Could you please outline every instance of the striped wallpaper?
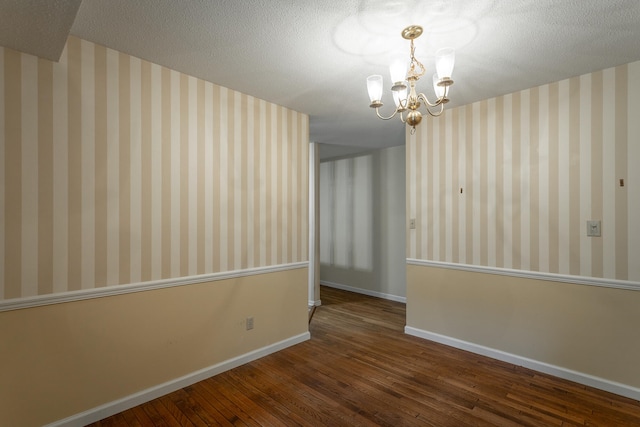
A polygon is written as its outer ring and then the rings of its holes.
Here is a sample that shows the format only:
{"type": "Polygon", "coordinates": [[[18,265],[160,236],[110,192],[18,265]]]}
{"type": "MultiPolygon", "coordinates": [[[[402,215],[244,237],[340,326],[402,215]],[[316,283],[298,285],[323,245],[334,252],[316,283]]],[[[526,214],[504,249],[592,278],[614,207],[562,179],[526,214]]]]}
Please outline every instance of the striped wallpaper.
{"type": "Polygon", "coordinates": [[[329,266],[370,272],[374,270],[374,235],[374,168],[374,154],[364,154],[352,157],[321,162],[319,167],[320,187],[319,195],[320,213],[320,263],[329,266]]]}
{"type": "Polygon", "coordinates": [[[408,258],[581,276],[640,281],[640,166],[640,61],[452,109],[439,118],[425,121],[413,136],[407,133],[407,218],[416,218],[416,230],[408,230],[407,251],[408,258]],[[586,220],[601,220],[602,237],[586,237],[586,220]]]}
{"type": "Polygon", "coordinates": [[[0,158],[0,297],[7,299],[290,263],[307,260],[308,116],[71,36],[58,64],[0,47],[0,158]]]}

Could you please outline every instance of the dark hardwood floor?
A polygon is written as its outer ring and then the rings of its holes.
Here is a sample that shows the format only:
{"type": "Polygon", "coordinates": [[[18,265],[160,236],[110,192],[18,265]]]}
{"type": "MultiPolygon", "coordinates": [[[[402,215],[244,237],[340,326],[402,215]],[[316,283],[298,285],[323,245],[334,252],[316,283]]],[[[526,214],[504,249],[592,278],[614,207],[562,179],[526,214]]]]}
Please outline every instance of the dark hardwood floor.
{"type": "Polygon", "coordinates": [[[97,426],[204,426],[215,425],[268,426],[291,425],[316,426],[569,426],[640,426],[640,402],[404,334],[405,308],[403,304],[323,287],[321,291],[322,306],[316,310],[310,326],[311,340],[229,371],[93,424],[97,426]]]}

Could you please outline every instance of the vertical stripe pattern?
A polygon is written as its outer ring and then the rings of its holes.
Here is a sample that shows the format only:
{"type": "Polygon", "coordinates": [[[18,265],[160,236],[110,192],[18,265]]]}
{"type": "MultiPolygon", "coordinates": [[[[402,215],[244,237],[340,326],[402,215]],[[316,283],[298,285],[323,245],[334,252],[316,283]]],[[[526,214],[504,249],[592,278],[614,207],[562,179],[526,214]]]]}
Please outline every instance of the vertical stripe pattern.
{"type": "Polygon", "coordinates": [[[407,218],[416,218],[416,235],[421,238],[418,245],[409,239],[407,249],[409,258],[623,280],[640,281],[640,270],[635,259],[640,251],[640,227],[632,219],[640,217],[640,177],[633,162],[637,160],[640,132],[637,117],[640,112],[640,64],[632,63],[499,97],[446,111],[440,118],[427,118],[415,137],[407,137],[407,218]],[[601,220],[602,237],[587,237],[586,220],[601,220]]]}
{"type": "Polygon", "coordinates": [[[0,300],[154,280],[307,261],[308,116],[251,97],[70,36],[58,64],[0,47],[0,300]]]}

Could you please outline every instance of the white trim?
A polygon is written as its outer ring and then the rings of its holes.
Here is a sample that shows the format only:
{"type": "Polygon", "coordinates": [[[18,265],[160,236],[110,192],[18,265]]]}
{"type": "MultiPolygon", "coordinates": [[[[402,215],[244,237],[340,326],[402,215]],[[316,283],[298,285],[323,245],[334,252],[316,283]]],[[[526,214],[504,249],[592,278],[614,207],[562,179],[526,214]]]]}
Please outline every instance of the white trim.
{"type": "Polygon", "coordinates": [[[585,385],[637,400],[640,400],[640,389],[632,386],[612,381],[580,372],[539,361],[516,355],[458,339],[411,327],[405,325],[405,333],[414,336],[439,343],[470,352],[534,370],[585,385]]]}
{"type": "Polygon", "coordinates": [[[309,300],[308,302],[308,306],[310,307],[314,306],[317,307],[322,305],[320,299],[316,300],[309,300]]]}
{"type": "Polygon", "coordinates": [[[309,305],[315,305],[316,287],[316,275],[319,264],[317,261],[319,254],[316,250],[317,224],[316,207],[318,202],[319,194],[316,190],[318,187],[318,173],[319,169],[318,154],[318,144],[310,141],[308,153],[309,157],[308,172],[308,211],[309,215],[308,222],[308,248],[309,258],[308,281],[308,291],[309,305]]]}
{"type": "Polygon", "coordinates": [[[640,282],[601,278],[558,274],[541,272],[492,267],[464,264],[436,261],[422,260],[407,258],[406,261],[408,265],[412,265],[441,268],[471,272],[502,275],[530,279],[552,281],[575,284],[620,289],[640,291],[640,282]]]}
{"type": "Polygon", "coordinates": [[[221,373],[310,339],[310,333],[306,332],[256,350],[186,375],[128,396],[85,411],[47,425],[44,427],[81,427],[129,409],[188,386],[221,373]]]}
{"type": "Polygon", "coordinates": [[[199,275],[121,285],[110,286],[105,288],[98,288],[21,298],[0,301],[0,312],[49,305],[118,295],[166,288],[208,282],[230,279],[304,268],[308,266],[308,261],[278,265],[272,266],[251,268],[247,269],[199,275]]]}
{"type": "Polygon", "coordinates": [[[366,295],[380,298],[393,301],[404,303],[406,304],[406,297],[383,293],[381,292],[364,289],[327,281],[321,281],[320,283],[325,286],[352,292],[366,295]]]}

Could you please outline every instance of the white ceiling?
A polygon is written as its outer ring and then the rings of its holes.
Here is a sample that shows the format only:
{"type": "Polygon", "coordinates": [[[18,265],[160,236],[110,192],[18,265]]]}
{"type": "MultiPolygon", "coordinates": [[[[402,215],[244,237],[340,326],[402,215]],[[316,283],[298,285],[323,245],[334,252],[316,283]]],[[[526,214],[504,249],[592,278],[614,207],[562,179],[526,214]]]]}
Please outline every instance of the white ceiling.
{"type": "MultiPolygon", "coordinates": [[[[256,0],[84,0],[77,9],[78,0],[0,0],[0,15],[5,28],[0,34],[0,44],[45,57],[59,57],[66,35],[70,34],[254,96],[310,115],[310,140],[331,144],[356,146],[368,149],[404,144],[404,127],[399,121],[381,122],[368,106],[365,79],[370,74],[383,74],[388,89],[387,63],[393,54],[409,55],[409,43],[400,37],[400,31],[408,24],[422,25],[426,31],[416,42],[416,56],[427,66],[427,77],[433,72],[433,57],[436,49],[449,44],[457,49],[450,106],[458,106],[640,59],[640,0],[256,0]],[[28,34],[26,46],[13,43],[19,34],[28,34]]],[[[418,89],[430,94],[430,78],[418,82],[418,89]]],[[[383,98],[387,112],[392,102],[389,90],[383,98]]]]}

